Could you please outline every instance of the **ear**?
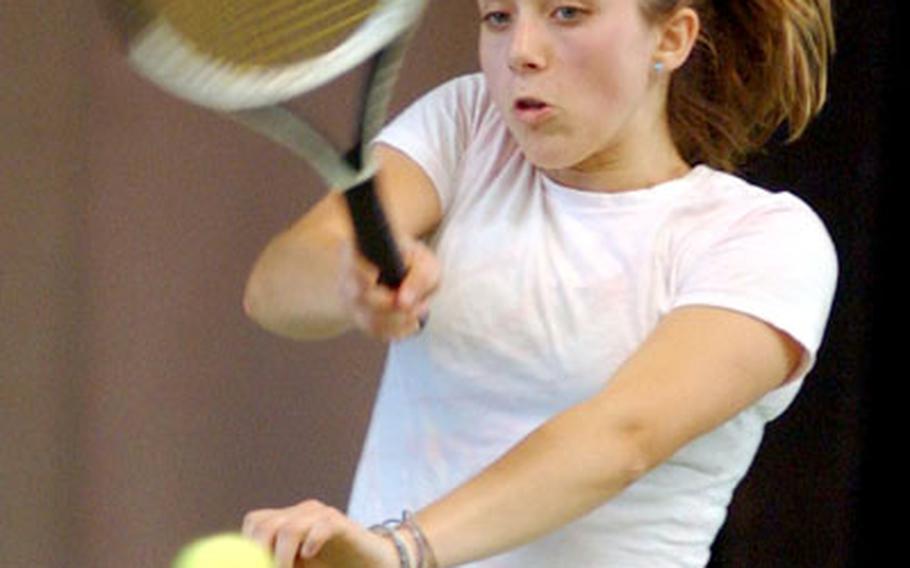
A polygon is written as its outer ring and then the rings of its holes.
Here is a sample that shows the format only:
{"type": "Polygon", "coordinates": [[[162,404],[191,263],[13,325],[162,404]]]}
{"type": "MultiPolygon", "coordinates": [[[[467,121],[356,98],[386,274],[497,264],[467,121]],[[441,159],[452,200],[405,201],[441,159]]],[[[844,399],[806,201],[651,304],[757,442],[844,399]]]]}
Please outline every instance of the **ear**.
{"type": "Polygon", "coordinates": [[[658,25],[658,42],[654,54],[654,62],[662,64],[664,68],[670,71],[677,69],[685,63],[695,44],[700,30],[700,19],[697,12],[689,6],[682,6],[658,25]]]}

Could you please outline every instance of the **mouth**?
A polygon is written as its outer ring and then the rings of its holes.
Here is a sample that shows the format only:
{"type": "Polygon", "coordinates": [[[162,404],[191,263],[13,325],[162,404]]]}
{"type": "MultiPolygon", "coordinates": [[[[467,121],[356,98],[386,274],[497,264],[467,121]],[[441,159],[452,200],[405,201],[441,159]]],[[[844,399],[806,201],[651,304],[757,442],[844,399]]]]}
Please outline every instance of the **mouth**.
{"type": "Polygon", "coordinates": [[[531,97],[521,97],[514,100],[513,105],[513,113],[519,121],[532,125],[539,124],[548,118],[553,112],[553,108],[550,104],[543,100],[531,97]]]}

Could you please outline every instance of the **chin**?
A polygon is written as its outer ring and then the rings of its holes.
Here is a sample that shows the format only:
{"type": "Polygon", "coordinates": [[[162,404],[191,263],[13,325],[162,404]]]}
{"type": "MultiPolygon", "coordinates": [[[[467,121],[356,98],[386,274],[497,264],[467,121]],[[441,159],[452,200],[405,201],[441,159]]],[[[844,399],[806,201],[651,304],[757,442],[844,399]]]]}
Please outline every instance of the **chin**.
{"type": "Polygon", "coordinates": [[[514,139],[525,158],[537,168],[551,170],[568,169],[582,162],[586,157],[585,149],[580,147],[575,139],[558,130],[552,130],[542,129],[531,131],[519,127],[510,129],[514,139]]]}

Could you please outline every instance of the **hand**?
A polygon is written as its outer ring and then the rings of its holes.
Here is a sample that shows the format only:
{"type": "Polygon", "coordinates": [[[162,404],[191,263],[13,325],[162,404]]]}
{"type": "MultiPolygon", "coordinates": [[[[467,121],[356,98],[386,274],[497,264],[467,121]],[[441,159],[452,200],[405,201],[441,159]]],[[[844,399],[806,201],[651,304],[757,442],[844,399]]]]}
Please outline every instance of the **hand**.
{"type": "Polygon", "coordinates": [[[256,541],[274,554],[276,568],[397,568],[399,564],[398,556],[393,543],[355,523],[339,511],[314,500],[309,500],[284,509],[266,509],[249,512],[244,518],[242,531],[244,535],[256,541]]]}
{"type": "Polygon", "coordinates": [[[354,325],[369,335],[382,340],[392,340],[401,339],[418,331],[429,312],[429,299],[438,286],[440,277],[439,263],[431,251],[421,242],[414,240],[404,244],[402,251],[407,272],[404,281],[396,291],[377,283],[379,270],[356,251],[352,245],[343,251],[340,282],[341,295],[348,307],[354,325]]]}

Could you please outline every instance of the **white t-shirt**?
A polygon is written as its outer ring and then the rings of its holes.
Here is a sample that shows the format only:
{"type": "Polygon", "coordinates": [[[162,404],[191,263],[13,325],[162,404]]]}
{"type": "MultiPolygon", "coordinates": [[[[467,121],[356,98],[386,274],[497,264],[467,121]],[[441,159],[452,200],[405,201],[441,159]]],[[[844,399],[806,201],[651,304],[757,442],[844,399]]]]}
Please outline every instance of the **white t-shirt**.
{"type": "Polygon", "coordinates": [[[695,304],[718,306],[753,315],[790,334],[805,350],[804,362],[792,380],[728,422],[691,443],[603,506],[537,542],[476,564],[485,567],[704,567],[733,491],[754,458],[765,424],[789,406],[812,362],[823,333],[835,285],[836,259],[830,239],[816,215],[792,194],[770,192],[701,165],[682,178],[639,191],[595,194],[559,185],[524,159],[490,100],[480,74],[452,80],[423,98],[385,129],[380,140],[403,151],[424,168],[440,194],[445,216],[431,243],[442,265],[442,284],[433,301],[428,326],[418,335],[392,345],[353,489],[349,513],[367,525],[425,505],[470,478],[553,415],[600,392],[620,364],[641,344],[663,316],[676,307],[695,304]]]}

